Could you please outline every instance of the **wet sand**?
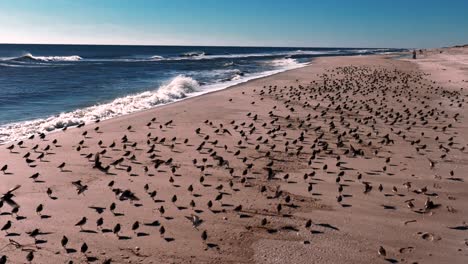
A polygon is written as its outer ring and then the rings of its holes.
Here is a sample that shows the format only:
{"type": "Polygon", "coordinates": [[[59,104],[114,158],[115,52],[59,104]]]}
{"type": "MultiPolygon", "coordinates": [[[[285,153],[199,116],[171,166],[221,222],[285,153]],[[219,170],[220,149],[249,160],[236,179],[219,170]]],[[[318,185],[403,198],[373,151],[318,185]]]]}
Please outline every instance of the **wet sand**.
{"type": "Polygon", "coordinates": [[[0,173],[2,194],[17,185],[22,186],[5,197],[1,208],[0,225],[6,229],[2,231],[0,255],[6,255],[9,263],[26,263],[28,253],[33,263],[81,263],[85,262],[108,263],[444,263],[466,263],[468,258],[467,215],[468,128],[466,103],[468,74],[464,64],[449,62],[453,56],[441,57],[435,53],[419,60],[397,60],[382,56],[336,57],[318,58],[306,67],[255,80],[220,91],[142,112],[62,131],[31,139],[0,146],[0,168],[7,164],[7,168],[0,173]],[[451,66],[442,75],[438,67],[451,66]],[[82,226],[75,226],[84,216],[86,220],[82,226]],[[199,216],[194,226],[191,220],[193,215],[199,216]],[[385,250],[385,256],[378,253],[380,246],[385,250]],[[100,213],[90,206],[103,207],[100,213]],[[69,242],[61,246],[64,235],[69,242]],[[19,205],[15,212],[15,206],[9,198],[19,205]],[[35,180],[29,178],[39,172],[35,180]]]}

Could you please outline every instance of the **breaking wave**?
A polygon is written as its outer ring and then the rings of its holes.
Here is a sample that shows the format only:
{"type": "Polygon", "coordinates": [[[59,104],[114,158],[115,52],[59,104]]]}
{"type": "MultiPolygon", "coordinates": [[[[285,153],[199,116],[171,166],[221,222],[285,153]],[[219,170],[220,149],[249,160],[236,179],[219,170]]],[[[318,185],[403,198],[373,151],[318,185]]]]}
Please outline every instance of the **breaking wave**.
{"type": "Polygon", "coordinates": [[[75,55],[69,56],[34,56],[30,53],[27,53],[23,55],[15,58],[10,59],[8,60],[15,61],[35,61],[46,62],[65,61],[78,61],[83,59],[79,56],[75,55]]]}
{"type": "Polygon", "coordinates": [[[157,105],[168,103],[185,98],[189,94],[197,91],[200,86],[197,81],[189,77],[179,75],[166,84],[153,91],[149,91],[133,95],[118,98],[109,103],[97,105],[61,114],[47,118],[9,124],[0,127],[0,142],[14,140],[39,132],[50,132],[59,129],[71,126],[75,126],[81,123],[85,123],[99,119],[107,119],[151,108],[157,105]]]}

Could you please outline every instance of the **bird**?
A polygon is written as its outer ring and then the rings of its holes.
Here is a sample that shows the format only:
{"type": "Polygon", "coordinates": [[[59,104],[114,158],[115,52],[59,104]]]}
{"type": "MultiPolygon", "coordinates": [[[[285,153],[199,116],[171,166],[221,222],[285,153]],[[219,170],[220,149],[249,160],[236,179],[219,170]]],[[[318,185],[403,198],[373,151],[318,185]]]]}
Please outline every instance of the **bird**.
{"type": "Polygon", "coordinates": [[[82,180],[77,180],[79,181],[73,181],[72,183],[75,187],[77,190],[77,194],[80,195],[78,194],[83,194],[84,196],[84,192],[88,189],[88,185],[83,185],[81,181],[82,180]]]}
{"type": "Polygon", "coordinates": [[[1,229],[1,231],[5,231],[6,233],[7,235],[8,233],[7,229],[8,230],[11,228],[12,224],[12,223],[9,219],[5,225],[4,223],[4,225],[1,229]]]}
{"type": "Polygon", "coordinates": [[[16,186],[12,188],[5,193],[0,197],[0,201],[5,202],[9,205],[14,208],[19,208],[19,206],[13,199],[14,195],[13,192],[17,190],[22,186],[20,185],[16,185],[16,186]]]}
{"type": "Polygon", "coordinates": [[[66,248],[66,246],[69,240],[68,239],[66,236],[63,236],[61,240],[61,246],[64,248],[66,248]]]}
{"type": "Polygon", "coordinates": [[[113,231],[113,233],[117,236],[119,236],[118,232],[119,233],[121,229],[121,225],[118,223],[114,226],[113,231]]]}
{"type": "Polygon", "coordinates": [[[160,236],[163,237],[165,233],[165,229],[164,226],[161,226],[159,229],[160,236]]]}
{"type": "Polygon", "coordinates": [[[40,173],[36,172],[38,173],[35,173],[28,178],[34,179],[32,180],[35,182],[37,182],[37,179],[40,175],[40,173]]]}
{"type": "Polygon", "coordinates": [[[191,215],[189,218],[189,219],[192,223],[192,226],[196,229],[198,229],[198,225],[199,226],[202,224],[203,220],[199,218],[199,216],[192,214],[191,215]]]}
{"type": "Polygon", "coordinates": [[[44,204],[39,204],[36,209],[36,213],[40,216],[44,206],[42,205],[44,204]]]}
{"type": "Polygon", "coordinates": [[[33,251],[29,251],[27,255],[26,256],[27,261],[30,263],[31,263],[34,258],[34,254],[33,251]]]}
{"type": "Polygon", "coordinates": [[[205,242],[207,240],[208,236],[207,232],[208,231],[204,230],[201,235],[202,240],[205,242]]]}
{"type": "Polygon", "coordinates": [[[386,251],[384,247],[382,246],[380,246],[378,250],[378,254],[381,256],[386,257],[386,251]]]}
{"type": "Polygon", "coordinates": [[[84,242],[81,247],[80,250],[80,252],[86,256],[86,253],[88,249],[88,245],[84,242]]]}
{"type": "Polygon", "coordinates": [[[75,224],[75,226],[79,226],[81,230],[82,228],[83,230],[83,225],[85,225],[87,221],[87,217],[83,217],[82,219],[75,224]]]}
{"type": "Polygon", "coordinates": [[[140,225],[139,221],[135,221],[132,226],[132,229],[135,233],[136,231],[139,227],[140,225]]]}
{"type": "Polygon", "coordinates": [[[66,164],[67,163],[63,162],[56,168],[58,168],[62,171],[63,171],[63,167],[64,168],[66,164]]]}
{"type": "Polygon", "coordinates": [[[3,166],[2,167],[0,170],[1,172],[2,170],[3,174],[6,174],[6,170],[8,169],[8,165],[6,164],[3,166]]]}

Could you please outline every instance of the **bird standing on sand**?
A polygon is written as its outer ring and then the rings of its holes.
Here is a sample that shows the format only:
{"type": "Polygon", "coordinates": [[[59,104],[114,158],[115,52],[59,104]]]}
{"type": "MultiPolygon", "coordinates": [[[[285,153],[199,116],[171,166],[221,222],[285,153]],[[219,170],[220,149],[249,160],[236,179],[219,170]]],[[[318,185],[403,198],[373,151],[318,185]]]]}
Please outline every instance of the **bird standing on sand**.
{"type": "Polygon", "coordinates": [[[83,217],[80,221],[75,224],[75,226],[79,226],[81,230],[83,229],[83,225],[85,225],[87,221],[87,217],[83,217]]]}
{"type": "Polygon", "coordinates": [[[12,224],[12,223],[9,219],[6,224],[1,228],[1,231],[5,231],[5,232],[8,236],[8,231],[6,230],[9,230],[11,228],[12,224]]]}
{"type": "Polygon", "coordinates": [[[66,163],[64,162],[60,164],[57,168],[59,168],[63,173],[63,168],[65,167],[66,163]]]}
{"type": "Polygon", "coordinates": [[[384,247],[382,246],[380,246],[378,250],[378,254],[381,256],[386,257],[386,251],[384,247]]]}

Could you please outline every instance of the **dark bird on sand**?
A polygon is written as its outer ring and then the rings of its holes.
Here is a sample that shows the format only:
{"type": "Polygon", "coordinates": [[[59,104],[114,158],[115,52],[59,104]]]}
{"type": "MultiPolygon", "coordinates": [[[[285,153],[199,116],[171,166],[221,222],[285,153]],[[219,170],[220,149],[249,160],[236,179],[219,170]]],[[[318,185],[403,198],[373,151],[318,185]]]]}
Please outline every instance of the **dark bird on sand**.
{"type": "Polygon", "coordinates": [[[82,180],[77,180],[79,181],[73,181],[72,184],[76,187],[78,196],[80,194],[84,194],[84,192],[88,189],[88,185],[83,185],[81,181],[82,180]]]}
{"type": "Polygon", "coordinates": [[[11,207],[15,208],[19,208],[19,205],[13,200],[14,194],[12,193],[21,187],[21,185],[16,185],[16,186],[12,188],[1,196],[0,199],[0,201],[5,202],[11,206],[11,207]]]}
{"type": "Polygon", "coordinates": [[[75,226],[79,226],[82,230],[83,225],[85,225],[87,221],[87,217],[83,217],[80,221],[75,224],[75,226]]]}

